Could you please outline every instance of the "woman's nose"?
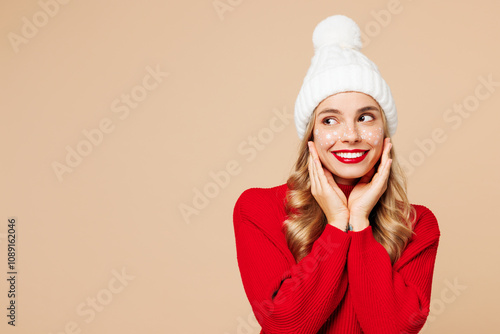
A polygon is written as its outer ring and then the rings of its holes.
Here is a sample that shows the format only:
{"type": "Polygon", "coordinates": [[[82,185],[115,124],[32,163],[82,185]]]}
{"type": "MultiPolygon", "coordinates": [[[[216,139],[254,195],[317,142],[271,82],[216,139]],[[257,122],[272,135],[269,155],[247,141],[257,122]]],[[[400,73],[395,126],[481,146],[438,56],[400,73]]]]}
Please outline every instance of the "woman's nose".
{"type": "Polygon", "coordinates": [[[344,131],[342,135],[342,140],[348,142],[357,142],[361,140],[362,139],[358,129],[357,126],[345,125],[343,131],[344,131]]]}

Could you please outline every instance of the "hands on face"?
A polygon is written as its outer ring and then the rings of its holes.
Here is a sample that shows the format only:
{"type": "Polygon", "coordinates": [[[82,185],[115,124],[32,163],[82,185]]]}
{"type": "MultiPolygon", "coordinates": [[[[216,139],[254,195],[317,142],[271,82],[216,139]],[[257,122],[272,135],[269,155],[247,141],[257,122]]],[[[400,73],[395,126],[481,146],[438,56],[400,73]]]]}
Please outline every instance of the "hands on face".
{"type": "Polygon", "coordinates": [[[313,142],[309,141],[308,144],[309,148],[308,167],[311,185],[311,192],[322,209],[329,223],[345,231],[345,227],[349,219],[349,213],[346,196],[336,183],[330,171],[322,166],[313,142]]]}
{"type": "MultiPolygon", "coordinates": [[[[344,194],[335,181],[330,171],[322,166],[313,142],[309,141],[308,144],[309,150],[308,167],[311,185],[311,192],[322,209],[329,223],[345,231],[345,227],[349,221],[354,225],[358,222],[367,222],[369,214],[387,188],[387,181],[389,176],[392,160],[388,157],[392,146],[389,138],[385,138],[384,143],[382,156],[376,172],[374,167],[360,179],[350,194],[348,203],[344,194]]],[[[367,226],[353,226],[353,230],[358,231],[367,226]]]]}
{"type": "Polygon", "coordinates": [[[387,188],[387,182],[389,177],[392,160],[389,156],[392,145],[390,142],[390,138],[385,138],[382,156],[376,172],[375,171],[375,166],[365,175],[360,179],[350,194],[349,199],[348,207],[352,217],[363,219],[367,219],[371,211],[387,188]]]}

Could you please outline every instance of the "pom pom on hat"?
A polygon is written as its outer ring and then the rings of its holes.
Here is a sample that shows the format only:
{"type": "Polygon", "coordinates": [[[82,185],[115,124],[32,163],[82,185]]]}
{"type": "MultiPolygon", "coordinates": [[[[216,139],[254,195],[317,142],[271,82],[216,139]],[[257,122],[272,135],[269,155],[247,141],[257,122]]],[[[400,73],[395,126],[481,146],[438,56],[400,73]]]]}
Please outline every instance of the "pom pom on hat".
{"type": "Polygon", "coordinates": [[[389,87],[381,75],[376,65],[360,51],[362,46],[361,37],[361,32],[358,25],[350,18],[343,15],[333,15],[318,23],[313,33],[312,39],[315,53],[311,61],[311,65],[305,77],[295,104],[294,118],[299,138],[303,139],[308,124],[311,120],[315,109],[319,103],[329,96],[337,93],[354,91],[364,93],[370,96],[379,103],[386,117],[388,130],[391,137],[395,134],[398,122],[396,106],[389,87]]]}
{"type": "Polygon", "coordinates": [[[317,25],[313,33],[313,39],[314,49],[316,50],[325,45],[330,45],[335,44],[343,48],[350,48],[359,51],[362,46],[360,28],[352,19],[343,15],[333,15],[325,19],[318,24],[317,25]]]}

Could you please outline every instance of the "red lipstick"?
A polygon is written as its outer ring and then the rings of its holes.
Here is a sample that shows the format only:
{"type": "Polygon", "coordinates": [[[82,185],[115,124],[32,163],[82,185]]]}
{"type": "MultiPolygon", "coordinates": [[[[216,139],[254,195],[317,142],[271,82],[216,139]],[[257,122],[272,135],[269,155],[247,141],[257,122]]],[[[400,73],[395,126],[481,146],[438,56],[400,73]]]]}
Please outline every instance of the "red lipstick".
{"type": "Polygon", "coordinates": [[[353,150],[341,150],[333,151],[332,153],[340,162],[345,163],[351,164],[352,163],[358,163],[362,161],[363,161],[367,154],[368,150],[355,149],[353,150]],[[363,152],[363,155],[353,158],[345,158],[340,156],[334,153],[357,153],[359,152],[363,152]]]}

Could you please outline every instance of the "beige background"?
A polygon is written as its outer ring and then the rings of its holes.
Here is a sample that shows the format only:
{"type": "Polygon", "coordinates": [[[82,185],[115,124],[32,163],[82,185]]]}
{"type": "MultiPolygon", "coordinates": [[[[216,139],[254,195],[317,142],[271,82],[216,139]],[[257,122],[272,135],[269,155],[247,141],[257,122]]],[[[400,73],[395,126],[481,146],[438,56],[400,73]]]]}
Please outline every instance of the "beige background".
{"type": "Polygon", "coordinates": [[[499,328],[498,241],[499,157],[500,85],[487,90],[478,78],[500,82],[499,3],[493,0],[459,1],[402,0],[338,1],[120,1],[68,1],[56,8],[53,0],[20,0],[0,3],[1,41],[1,209],[0,242],[2,269],[0,289],[1,333],[259,333],[237,267],[232,220],[233,206],[240,193],[248,187],[267,187],[284,183],[296,155],[298,139],[292,117],[294,103],[313,54],[311,35],[316,24],[329,15],[344,14],[353,18],[366,36],[364,53],[377,64],[396,97],[400,125],[393,140],[396,152],[412,166],[408,191],[411,202],[428,206],[438,218],[442,235],[436,263],[430,316],[422,333],[491,333],[499,328]],[[7,326],[6,237],[8,217],[17,217],[18,241],[17,328],[7,326]],[[87,155],[59,179],[52,164],[66,164],[67,149],[87,149],[87,155]],[[181,207],[193,206],[196,192],[206,190],[212,195],[188,218],[181,216],[181,207]],[[107,133],[94,145],[88,146],[83,130],[95,133],[102,124],[107,133]],[[228,168],[233,172],[228,181],[213,189],[212,175],[228,168]],[[265,134],[277,111],[282,113],[282,130],[265,134]],[[250,154],[250,137],[260,135],[267,142],[250,154]],[[120,100],[132,92],[138,99],[134,109],[126,107],[120,100]],[[142,83],[150,68],[167,74],[155,81],[146,76],[146,91],[142,83]],[[464,103],[470,111],[465,117],[446,111],[464,103]],[[129,276],[122,283],[114,278],[122,269],[129,276]],[[226,4],[225,11],[219,14],[213,4],[226,4]],[[433,143],[424,154],[421,142],[433,143]]]}

